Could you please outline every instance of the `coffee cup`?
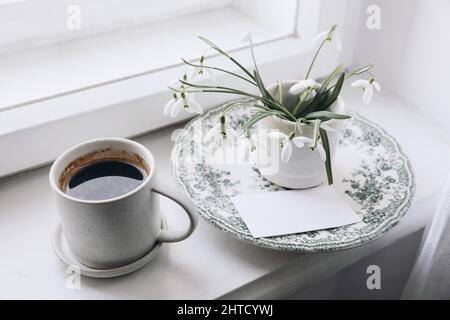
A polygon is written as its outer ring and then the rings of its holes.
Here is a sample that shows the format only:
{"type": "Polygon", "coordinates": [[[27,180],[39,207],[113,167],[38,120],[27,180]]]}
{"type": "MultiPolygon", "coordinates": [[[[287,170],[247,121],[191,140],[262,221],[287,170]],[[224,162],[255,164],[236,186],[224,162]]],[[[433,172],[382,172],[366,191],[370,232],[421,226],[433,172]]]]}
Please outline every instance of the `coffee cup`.
{"type": "MultiPolygon", "coordinates": [[[[65,238],[72,253],[82,264],[95,268],[113,268],[126,265],[144,256],[159,242],[175,242],[183,240],[191,235],[197,224],[197,216],[195,204],[182,192],[159,181],[156,176],[156,165],[155,160],[151,152],[141,144],[127,139],[117,138],[103,138],[85,142],[75,146],[66,151],[57,158],[52,166],[49,174],[50,184],[53,191],[56,207],[65,238]],[[138,168],[142,175],[141,180],[137,186],[125,193],[104,199],[89,199],[76,197],[67,192],[68,184],[77,173],[94,164],[101,164],[106,162],[116,164],[121,163],[138,168]],[[185,211],[189,219],[189,225],[186,230],[161,230],[161,215],[158,194],[169,198],[178,203],[185,211]]],[[[86,173],[77,180],[86,180],[86,173]]],[[[114,183],[102,187],[115,187],[114,183]]],[[[98,176],[103,176],[92,170],[98,176]]]]}

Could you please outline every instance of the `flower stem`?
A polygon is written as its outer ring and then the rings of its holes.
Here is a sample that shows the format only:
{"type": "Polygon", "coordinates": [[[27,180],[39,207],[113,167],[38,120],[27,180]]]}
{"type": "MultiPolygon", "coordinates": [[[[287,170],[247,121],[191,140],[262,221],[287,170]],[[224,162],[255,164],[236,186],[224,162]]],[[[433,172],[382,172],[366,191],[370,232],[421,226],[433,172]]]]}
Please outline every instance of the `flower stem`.
{"type": "MultiPolygon", "coordinates": [[[[226,93],[231,94],[242,95],[250,97],[265,103],[269,103],[271,102],[259,96],[254,95],[244,92],[236,90],[222,90],[208,89],[204,89],[200,92],[220,93],[226,93]]],[[[277,112],[281,112],[287,116],[290,120],[295,121],[296,121],[296,118],[290,113],[286,113],[286,111],[282,109],[278,108],[277,112]]]]}
{"type": "Polygon", "coordinates": [[[244,67],[236,60],[231,56],[223,50],[209,40],[204,37],[201,36],[198,38],[220,53],[229,59],[235,64],[248,75],[251,79],[255,80],[255,79],[251,72],[250,72],[244,67]]]}
{"type": "Polygon", "coordinates": [[[309,147],[312,151],[313,150],[316,148],[318,142],[320,129],[320,120],[318,119],[314,120],[313,119],[314,125],[313,134],[313,138],[311,142],[310,143],[309,147]]]}
{"type": "Polygon", "coordinates": [[[278,81],[278,86],[279,96],[279,100],[280,104],[284,103],[282,102],[283,98],[282,85],[281,81],[278,81]]]}
{"type": "Polygon", "coordinates": [[[325,43],[328,39],[328,37],[324,39],[316,52],[310,65],[306,75],[305,79],[308,79],[311,72],[313,66],[317,58],[320,51],[324,45],[325,43]]]}
{"type": "MultiPolygon", "coordinates": [[[[345,75],[344,80],[345,80],[355,75],[366,73],[370,75],[372,75],[372,74],[369,70],[375,65],[371,64],[364,67],[349,72],[345,75]]],[[[328,91],[332,89],[337,85],[335,84],[324,90],[327,91],[328,91]]]]}
{"type": "Polygon", "coordinates": [[[213,92],[226,93],[243,95],[254,98],[262,102],[271,106],[275,109],[277,109],[281,111],[294,121],[296,121],[295,116],[291,113],[286,108],[275,101],[270,100],[263,97],[255,95],[229,87],[215,86],[204,85],[198,84],[194,84],[181,80],[179,81],[184,84],[195,88],[199,88],[203,89],[202,92],[213,92]]]}
{"type": "Polygon", "coordinates": [[[311,86],[310,88],[306,89],[302,94],[299,100],[299,101],[295,107],[293,111],[293,115],[296,116],[297,116],[299,109],[302,104],[305,100],[306,98],[313,89],[311,86]]]}
{"type": "Polygon", "coordinates": [[[232,75],[241,79],[255,86],[257,86],[258,85],[254,82],[233,72],[221,68],[205,65],[198,65],[190,62],[182,58],[182,61],[186,64],[193,67],[200,67],[208,69],[211,69],[226,73],[232,75]]]}

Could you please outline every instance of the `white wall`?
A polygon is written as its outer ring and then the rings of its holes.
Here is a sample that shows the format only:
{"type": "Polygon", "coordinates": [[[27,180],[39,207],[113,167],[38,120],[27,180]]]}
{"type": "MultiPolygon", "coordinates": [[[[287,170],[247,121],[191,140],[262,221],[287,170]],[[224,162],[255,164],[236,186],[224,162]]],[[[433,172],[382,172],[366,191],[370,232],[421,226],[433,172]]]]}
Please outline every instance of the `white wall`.
{"type": "Polygon", "coordinates": [[[374,70],[383,87],[388,88],[421,112],[443,127],[450,134],[450,0],[364,0],[359,9],[360,13],[360,19],[356,20],[357,40],[354,47],[353,56],[355,64],[364,64],[368,62],[375,62],[377,66],[374,70]],[[366,8],[373,3],[381,8],[381,30],[369,30],[366,26],[366,8]]]}
{"type": "Polygon", "coordinates": [[[244,13],[263,24],[281,33],[288,33],[294,31],[294,21],[296,6],[296,0],[285,0],[281,1],[267,0],[233,0],[232,5],[240,11],[244,13]]]}

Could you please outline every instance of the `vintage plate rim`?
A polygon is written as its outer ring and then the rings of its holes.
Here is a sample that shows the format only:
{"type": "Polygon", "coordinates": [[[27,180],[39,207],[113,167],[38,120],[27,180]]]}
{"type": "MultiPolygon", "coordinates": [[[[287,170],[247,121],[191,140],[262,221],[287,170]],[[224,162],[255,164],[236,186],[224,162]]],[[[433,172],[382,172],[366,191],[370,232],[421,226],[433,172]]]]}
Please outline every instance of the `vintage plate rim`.
{"type": "MultiPolygon", "coordinates": [[[[352,110],[348,110],[347,113],[373,127],[389,140],[395,148],[395,151],[401,156],[404,161],[410,184],[406,187],[409,193],[409,197],[397,209],[392,217],[388,219],[378,228],[368,235],[363,235],[356,240],[343,240],[326,242],[329,244],[335,242],[337,246],[324,248],[317,245],[309,245],[304,243],[300,246],[295,244],[288,244],[277,241],[278,238],[285,236],[260,238],[254,238],[249,234],[245,234],[234,226],[222,221],[205,209],[197,205],[199,215],[210,224],[221,231],[230,234],[235,238],[258,246],[271,249],[287,251],[310,252],[326,252],[344,250],[366,244],[379,238],[385,233],[397,225],[404,216],[411,205],[414,198],[416,185],[413,170],[409,159],[404,153],[397,140],[388,133],[379,125],[371,121],[352,110]]],[[[177,174],[177,155],[180,149],[180,142],[188,133],[188,129],[176,136],[171,153],[171,161],[172,175],[175,182],[176,186],[191,196],[185,187],[181,176],[177,174]]],[[[185,124],[183,128],[187,128],[196,121],[202,118],[207,118],[213,113],[225,108],[230,103],[227,103],[218,107],[210,109],[207,112],[192,119],[185,124]]]]}

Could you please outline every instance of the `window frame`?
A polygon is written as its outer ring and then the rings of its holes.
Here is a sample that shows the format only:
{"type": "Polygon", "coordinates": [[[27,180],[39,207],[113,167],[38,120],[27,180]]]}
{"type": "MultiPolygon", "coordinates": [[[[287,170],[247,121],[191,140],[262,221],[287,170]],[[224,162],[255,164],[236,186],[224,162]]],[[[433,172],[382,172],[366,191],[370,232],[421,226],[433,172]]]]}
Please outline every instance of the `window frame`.
{"type": "MultiPolygon", "coordinates": [[[[185,113],[176,118],[163,117],[162,109],[169,96],[167,84],[180,75],[185,68],[179,64],[174,64],[160,69],[97,85],[91,88],[85,88],[35,101],[0,113],[3,123],[19,122],[21,126],[0,132],[0,149],[6,151],[7,156],[0,159],[0,178],[51,163],[59,154],[69,147],[88,139],[110,136],[133,138],[164,127],[185,121],[193,116],[185,113]],[[155,112],[156,107],[161,111],[155,112]]],[[[344,26],[347,0],[338,1],[332,0],[300,0],[297,4],[295,29],[288,35],[268,40],[256,45],[259,66],[266,83],[274,82],[279,79],[295,79],[301,75],[298,70],[305,70],[314,52],[313,38],[318,31],[325,30],[335,23],[344,26]]],[[[219,104],[235,98],[228,95],[216,95],[210,94],[199,97],[199,101],[207,110],[219,104]]],[[[246,66],[251,66],[252,62],[247,51],[248,45],[243,45],[231,50],[234,56],[246,66]]],[[[335,53],[321,55],[321,66],[334,67],[340,60],[340,56],[335,53]]],[[[231,85],[240,85],[225,75],[219,75],[216,80],[231,85]]],[[[218,57],[211,57],[209,62],[220,66],[223,61],[218,57]]],[[[320,69],[315,76],[322,76],[320,69]]]]}

